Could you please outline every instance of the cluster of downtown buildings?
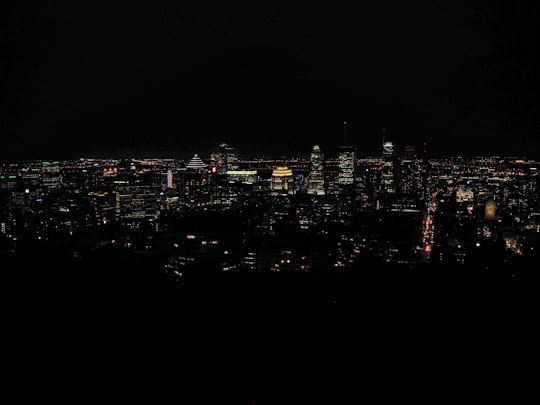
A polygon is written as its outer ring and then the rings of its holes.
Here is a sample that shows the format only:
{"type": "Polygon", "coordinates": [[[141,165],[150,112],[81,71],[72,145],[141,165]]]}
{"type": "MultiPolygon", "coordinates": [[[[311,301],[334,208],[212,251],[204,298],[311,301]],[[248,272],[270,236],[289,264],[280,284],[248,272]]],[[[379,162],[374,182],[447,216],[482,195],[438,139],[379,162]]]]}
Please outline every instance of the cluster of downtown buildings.
{"type": "Polygon", "coordinates": [[[304,157],[241,157],[238,150],[226,144],[217,145],[209,157],[195,155],[190,159],[81,159],[73,161],[31,161],[5,162],[0,167],[0,253],[3,257],[38,252],[70,258],[74,262],[87,260],[105,249],[145,260],[168,277],[178,280],[190,272],[213,271],[302,271],[313,272],[368,268],[372,271],[385,266],[468,268],[491,270],[498,263],[532,263],[540,250],[540,203],[538,183],[538,162],[517,157],[465,157],[429,158],[424,146],[420,152],[411,146],[396,147],[391,141],[383,140],[380,156],[360,157],[355,145],[341,145],[335,156],[326,156],[318,145],[308,147],[304,157]]]}

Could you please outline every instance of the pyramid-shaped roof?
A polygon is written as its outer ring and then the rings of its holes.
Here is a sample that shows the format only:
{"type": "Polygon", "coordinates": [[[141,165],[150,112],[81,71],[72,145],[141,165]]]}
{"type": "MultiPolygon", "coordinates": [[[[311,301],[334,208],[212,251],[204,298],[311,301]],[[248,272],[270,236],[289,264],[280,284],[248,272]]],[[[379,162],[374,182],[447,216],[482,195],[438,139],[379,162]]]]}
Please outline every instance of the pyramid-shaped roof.
{"type": "Polygon", "coordinates": [[[196,169],[194,170],[202,169],[206,168],[206,165],[202,160],[197,154],[194,154],[194,155],[190,161],[186,166],[187,169],[196,169]]]}

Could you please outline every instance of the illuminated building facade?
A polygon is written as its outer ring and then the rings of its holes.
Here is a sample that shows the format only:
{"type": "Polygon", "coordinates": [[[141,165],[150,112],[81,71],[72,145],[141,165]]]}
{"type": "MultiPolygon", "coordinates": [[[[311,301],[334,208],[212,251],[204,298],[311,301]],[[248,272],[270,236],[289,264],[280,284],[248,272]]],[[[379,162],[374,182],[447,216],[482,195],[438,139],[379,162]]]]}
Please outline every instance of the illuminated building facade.
{"type": "Polygon", "coordinates": [[[226,173],[229,171],[238,169],[238,153],[236,149],[232,147],[225,143],[221,143],[211,155],[211,165],[217,167],[217,173],[220,174],[226,173]]]}
{"type": "Polygon", "coordinates": [[[456,192],[456,202],[459,203],[468,202],[470,203],[474,201],[474,190],[470,187],[462,185],[461,185],[457,187],[456,192]]]}
{"type": "Polygon", "coordinates": [[[292,171],[286,166],[278,166],[273,171],[271,177],[271,183],[270,187],[272,194],[276,195],[281,194],[294,194],[295,192],[294,177],[292,171]]]}
{"type": "Polygon", "coordinates": [[[157,188],[153,186],[135,185],[122,185],[118,187],[116,206],[117,213],[120,219],[127,220],[140,220],[144,219],[151,220],[156,219],[158,215],[159,199],[159,194],[157,188]]]}
{"type": "Polygon", "coordinates": [[[186,166],[186,169],[199,171],[204,170],[205,170],[207,166],[206,165],[198,155],[199,154],[194,154],[194,155],[191,160],[190,160],[186,166]]]}
{"type": "Polygon", "coordinates": [[[166,176],[167,184],[167,188],[172,189],[174,186],[173,178],[173,174],[171,170],[168,170],[167,173],[167,178],[166,176]]]}
{"type": "Polygon", "coordinates": [[[48,190],[56,189],[60,188],[61,184],[61,176],[59,164],[59,161],[50,162],[44,161],[41,168],[41,181],[43,186],[48,190]]]}
{"type": "Polygon", "coordinates": [[[495,219],[496,211],[496,202],[492,199],[488,199],[485,203],[484,217],[485,221],[492,221],[495,219]]]}
{"type": "Polygon", "coordinates": [[[117,198],[115,190],[94,190],[88,192],[88,200],[92,209],[92,213],[95,219],[94,224],[105,224],[115,220],[117,216],[116,203],[117,198]]]}
{"type": "Polygon", "coordinates": [[[256,184],[257,180],[257,170],[232,170],[227,172],[228,182],[231,183],[252,184],[256,184]]]}
{"type": "Polygon", "coordinates": [[[356,153],[357,149],[355,145],[342,145],[339,147],[338,170],[338,186],[352,186],[355,184],[356,170],[356,153]]]}
{"type": "Polygon", "coordinates": [[[319,146],[318,145],[314,145],[311,155],[311,166],[309,175],[308,180],[307,193],[314,195],[325,195],[324,163],[324,157],[319,146]]]}
{"type": "Polygon", "coordinates": [[[395,193],[395,178],[394,171],[395,173],[394,156],[394,146],[392,141],[383,141],[383,164],[381,178],[381,185],[380,192],[385,193],[391,194],[395,193]]]}

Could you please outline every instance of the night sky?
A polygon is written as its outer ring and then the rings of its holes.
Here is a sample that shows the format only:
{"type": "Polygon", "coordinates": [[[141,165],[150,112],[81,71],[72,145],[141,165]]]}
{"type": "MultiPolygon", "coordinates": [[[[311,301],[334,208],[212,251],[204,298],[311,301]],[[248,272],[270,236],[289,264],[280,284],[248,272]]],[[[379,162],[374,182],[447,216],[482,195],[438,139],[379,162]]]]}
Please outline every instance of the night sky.
{"type": "Polygon", "coordinates": [[[0,158],[65,158],[96,155],[124,155],[182,157],[205,152],[224,140],[244,152],[308,153],[316,142],[330,153],[343,141],[342,121],[349,121],[347,142],[357,144],[360,154],[380,154],[381,127],[397,145],[419,145],[426,140],[433,155],[476,154],[524,155],[538,158],[540,118],[539,86],[539,3],[522,1],[492,1],[358,2],[344,7],[337,2],[292,6],[285,2],[228,1],[207,6],[201,1],[114,3],[104,2],[10,1],[0,3],[0,158]]]}

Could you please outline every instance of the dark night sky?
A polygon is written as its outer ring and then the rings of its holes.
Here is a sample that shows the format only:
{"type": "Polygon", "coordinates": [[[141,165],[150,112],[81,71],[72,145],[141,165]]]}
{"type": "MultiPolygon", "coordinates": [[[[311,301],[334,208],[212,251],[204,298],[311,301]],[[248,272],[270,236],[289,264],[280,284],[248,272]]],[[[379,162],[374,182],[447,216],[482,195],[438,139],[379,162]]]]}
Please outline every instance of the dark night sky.
{"type": "Polygon", "coordinates": [[[285,2],[228,1],[216,6],[199,1],[128,3],[93,2],[13,1],[0,3],[1,56],[0,61],[0,158],[71,157],[94,154],[120,154],[189,156],[225,141],[243,151],[309,152],[315,142],[330,151],[342,142],[342,120],[349,121],[348,142],[357,144],[361,153],[379,154],[380,130],[383,126],[397,145],[418,145],[426,139],[434,155],[465,154],[522,154],[539,158],[540,105],[539,100],[539,3],[522,1],[492,1],[358,2],[351,6],[341,6],[338,2],[290,6],[285,2]]]}

